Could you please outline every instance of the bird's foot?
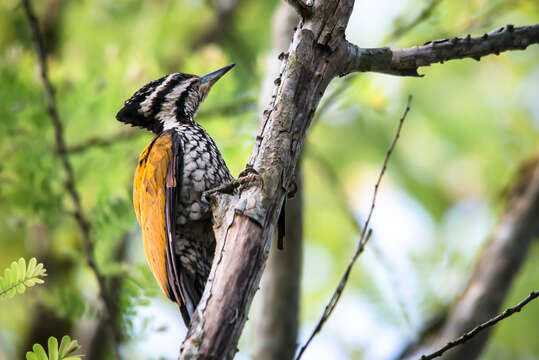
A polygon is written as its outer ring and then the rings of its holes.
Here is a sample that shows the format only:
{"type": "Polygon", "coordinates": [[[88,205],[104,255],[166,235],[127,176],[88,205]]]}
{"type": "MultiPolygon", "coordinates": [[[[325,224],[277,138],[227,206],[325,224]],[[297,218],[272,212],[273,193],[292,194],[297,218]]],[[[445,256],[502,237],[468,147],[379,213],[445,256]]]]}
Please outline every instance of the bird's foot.
{"type": "Polygon", "coordinates": [[[212,189],[203,192],[203,197],[208,199],[211,195],[219,192],[231,194],[237,187],[242,186],[248,186],[251,184],[256,184],[262,187],[263,186],[263,182],[262,178],[254,168],[250,167],[247,167],[240,173],[238,178],[212,189]]]}
{"type": "Polygon", "coordinates": [[[246,168],[239,173],[237,181],[239,181],[240,185],[244,185],[242,186],[247,187],[250,185],[254,184],[259,186],[262,188],[264,185],[263,180],[261,176],[256,169],[255,169],[251,166],[247,165],[246,168]]]}

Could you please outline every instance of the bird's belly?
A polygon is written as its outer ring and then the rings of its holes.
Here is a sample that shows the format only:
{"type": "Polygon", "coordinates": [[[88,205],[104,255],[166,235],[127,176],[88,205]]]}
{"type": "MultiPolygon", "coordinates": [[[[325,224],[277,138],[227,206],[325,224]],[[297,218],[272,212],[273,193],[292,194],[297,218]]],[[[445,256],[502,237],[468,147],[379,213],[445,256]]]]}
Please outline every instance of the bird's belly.
{"type": "Polygon", "coordinates": [[[211,267],[215,249],[215,241],[211,219],[205,220],[191,221],[182,226],[177,226],[175,237],[174,251],[177,255],[183,269],[194,276],[198,286],[203,288],[211,267]]]}
{"type": "Polygon", "coordinates": [[[201,196],[204,191],[212,189],[224,183],[231,182],[232,178],[220,155],[206,151],[202,151],[201,147],[194,146],[187,146],[184,153],[184,161],[182,183],[180,195],[180,202],[178,208],[179,212],[177,223],[181,224],[185,224],[190,221],[194,221],[206,219],[211,217],[211,211],[209,202],[201,196]]]}

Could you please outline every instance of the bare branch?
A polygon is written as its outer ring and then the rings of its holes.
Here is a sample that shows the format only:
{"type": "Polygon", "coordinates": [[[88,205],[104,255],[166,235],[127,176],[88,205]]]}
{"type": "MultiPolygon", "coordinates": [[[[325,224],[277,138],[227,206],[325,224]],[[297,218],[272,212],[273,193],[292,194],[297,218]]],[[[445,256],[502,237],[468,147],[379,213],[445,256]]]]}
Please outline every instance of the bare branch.
{"type": "Polygon", "coordinates": [[[341,73],[343,75],[353,72],[365,72],[370,71],[405,76],[420,76],[417,71],[419,67],[455,59],[472,58],[478,61],[484,56],[511,50],[525,50],[529,45],[539,43],[539,24],[529,26],[517,27],[508,25],[477,37],[468,36],[461,38],[457,37],[450,39],[446,39],[430,41],[423,45],[405,49],[393,50],[387,47],[381,48],[361,48],[348,42],[348,59],[343,63],[341,73]]]}
{"type": "Polygon", "coordinates": [[[522,311],[520,310],[530,302],[539,296],[539,291],[533,291],[527,297],[514,307],[506,309],[504,312],[486,322],[479,325],[472,330],[466,333],[460,337],[448,343],[443,347],[437,351],[430,354],[421,356],[420,360],[428,360],[436,358],[441,356],[444,352],[448,350],[464,343],[470,340],[480,332],[496,324],[500,321],[511,316],[516,313],[522,311]]]}
{"type": "MultiPolygon", "coordinates": [[[[274,360],[293,359],[296,350],[299,325],[301,278],[303,238],[303,195],[301,167],[299,163],[294,176],[297,189],[294,197],[287,200],[285,207],[285,228],[284,249],[279,250],[274,237],[266,266],[260,282],[260,292],[253,303],[253,317],[257,334],[252,355],[253,360],[274,360]]],[[[272,24],[272,45],[267,57],[266,69],[261,91],[259,104],[261,110],[270,102],[272,93],[274,79],[279,76],[281,62],[278,55],[287,50],[295,29],[300,21],[298,13],[288,3],[283,1],[274,13],[272,24]]]]}
{"type": "MultiPolygon", "coordinates": [[[[34,13],[29,0],[23,0],[25,13],[31,29],[32,39],[35,47],[45,94],[46,106],[54,131],[55,141],[55,150],[61,161],[66,177],[64,186],[67,193],[71,199],[73,204],[73,216],[81,232],[85,258],[89,266],[93,271],[96,277],[99,288],[99,296],[103,299],[107,312],[107,316],[111,315],[113,307],[113,300],[109,295],[106,285],[104,276],[100,273],[95,261],[94,254],[93,242],[91,238],[91,225],[84,213],[81,205],[80,196],[76,188],[73,169],[68,156],[64,135],[64,130],[58,114],[53,88],[48,75],[47,59],[37,19],[34,13]]],[[[113,337],[113,341],[119,339],[121,330],[115,325],[112,319],[109,323],[113,337]]]]}
{"type": "Polygon", "coordinates": [[[281,74],[274,83],[273,100],[264,112],[259,132],[248,165],[259,173],[265,186],[254,186],[241,190],[237,196],[219,194],[212,205],[214,220],[214,229],[218,246],[208,281],[204,293],[195,313],[180,357],[184,359],[195,357],[201,359],[217,357],[228,359],[233,356],[267,258],[279,214],[304,143],[306,133],[316,108],[327,86],[337,73],[337,66],[345,53],[344,33],[353,5],[353,0],[329,0],[314,3],[317,16],[304,20],[296,32],[286,56],[282,57],[283,62],[281,74]]]}
{"type": "Polygon", "coordinates": [[[325,322],[329,319],[339,300],[347,283],[351,271],[357,259],[363,251],[372,233],[372,229],[369,229],[369,224],[373,214],[380,184],[387,168],[387,164],[399,138],[404,122],[409,111],[412,98],[413,97],[409,96],[405,110],[399,121],[395,136],[388,150],[384,159],[383,165],[374,188],[374,191],[370,209],[366,220],[362,228],[361,235],[356,249],[341,279],[330,300],[326,306],[322,315],[307,341],[301,348],[295,360],[299,360],[313,339],[316,334],[320,332],[325,322]]]}
{"type": "MultiPolygon", "coordinates": [[[[272,100],[263,113],[263,119],[247,167],[255,170],[260,176],[264,186],[252,186],[242,189],[236,195],[217,194],[212,200],[215,233],[218,246],[204,293],[194,315],[180,354],[180,359],[209,359],[217,357],[228,359],[233,357],[255,292],[260,281],[280,212],[305,141],[305,137],[321,98],[330,82],[335,76],[357,70],[357,51],[349,51],[354,47],[345,41],[345,32],[355,0],[327,0],[313,2],[313,15],[300,22],[288,51],[281,56],[282,64],[280,75],[274,82],[272,100]]],[[[384,62],[379,66],[374,63],[361,67],[370,70],[384,69],[384,62]]],[[[389,55],[385,69],[389,72],[393,53],[388,49],[389,55]]],[[[399,71],[411,75],[411,70],[405,67],[399,71]]],[[[380,59],[370,58],[373,62],[380,59]]]]}

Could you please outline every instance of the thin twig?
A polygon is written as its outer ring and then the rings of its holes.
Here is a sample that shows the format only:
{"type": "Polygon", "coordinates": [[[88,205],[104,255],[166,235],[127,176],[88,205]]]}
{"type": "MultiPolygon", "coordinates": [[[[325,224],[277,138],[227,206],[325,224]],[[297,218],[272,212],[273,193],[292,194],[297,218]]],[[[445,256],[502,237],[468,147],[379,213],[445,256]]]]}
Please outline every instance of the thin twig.
{"type": "MultiPolygon", "coordinates": [[[[66,175],[65,189],[72,201],[73,205],[73,215],[81,231],[85,258],[89,266],[93,271],[96,277],[99,288],[99,296],[103,299],[107,312],[107,316],[109,316],[112,302],[108,295],[104,276],[100,273],[95,261],[93,245],[91,237],[91,225],[84,213],[81,205],[80,196],[76,189],[73,169],[68,157],[64,135],[64,130],[58,114],[54,92],[54,90],[49,78],[48,73],[47,59],[43,42],[39,27],[37,18],[34,13],[29,0],[23,0],[24,7],[26,16],[31,29],[33,43],[35,47],[45,94],[46,107],[53,126],[55,139],[55,151],[60,159],[66,175]]],[[[113,319],[110,320],[110,329],[116,337],[119,331],[113,324],[113,319]]]]}
{"type": "MultiPolygon", "coordinates": [[[[318,152],[311,147],[307,147],[307,154],[311,160],[316,161],[319,168],[329,182],[329,186],[333,191],[335,197],[342,211],[349,221],[357,233],[361,234],[362,230],[362,225],[357,217],[349,203],[342,185],[339,180],[336,171],[327,160],[318,152]]],[[[390,281],[395,285],[399,283],[395,276],[395,272],[390,269],[390,263],[385,257],[381,250],[377,248],[376,243],[371,241],[371,246],[378,261],[383,264],[390,278],[390,281]]],[[[407,312],[401,296],[395,293],[395,298],[403,317],[408,325],[410,324],[410,318],[407,312]]],[[[393,286],[392,289],[397,289],[397,286],[393,286]]]]}
{"type": "Polygon", "coordinates": [[[520,312],[523,307],[536,298],[539,297],[539,291],[533,291],[523,300],[515,306],[507,309],[502,313],[491,319],[479,325],[470,331],[466,333],[460,337],[448,343],[444,346],[438,350],[430,354],[421,356],[420,360],[428,360],[440,357],[443,353],[452,348],[462,344],[468,341],[474,337],[480,332],[496,324],[500,321],[508,317],[512,316],[515,312],[520,312]]]}
{"type": "Polygon", "coordinates": [[[362,253],[372,234],[372,229],[369,229],[369,224],[373,214],[380,184],[386,171],[388,162],[399,138],[404,122],[409,111],[412,98],[412,96],[409,96],[405,110],[399,121],[395,136],[390,146],[387,151],[384,161],[375,186],[370,210],[363,226],[360,238],[356,249],[341,279],[330,300],[326,306],[322,315],[307,341],[301,348],[296,358],[298,360],[301,358],[304,352],[311,342],[316,334],[321,331],[322,327],[331,315],[339,300],[347,283],[351,271],[357,259],[362,253]]]}

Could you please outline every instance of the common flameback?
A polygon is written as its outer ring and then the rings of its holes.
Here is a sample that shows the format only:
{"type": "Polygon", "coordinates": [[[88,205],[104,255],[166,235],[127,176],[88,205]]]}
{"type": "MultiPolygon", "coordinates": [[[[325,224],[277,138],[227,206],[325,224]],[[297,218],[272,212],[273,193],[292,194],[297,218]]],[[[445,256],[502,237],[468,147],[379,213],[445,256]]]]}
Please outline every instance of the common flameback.
{"type": "Polygon", "coordinates": [[[152,131],[156,135],[140,156],[134,179],[133,199],[136,215],[142,230],[144,248],[148,263],[160,287],[167,297],[178,304],[185,323],[189,326],[190,320],[201,297],[208,277],[215,251],[215,246],[210,203],[202,196],[203,192],[233,181],[232,177],[215,143],[203,128],[194,121],[197,110],[215,82],[235,65],[232,64],[204,76],[176,73],[165,76],[144,86],[128,99],[116,116],[117,120],[152,131]]]}

